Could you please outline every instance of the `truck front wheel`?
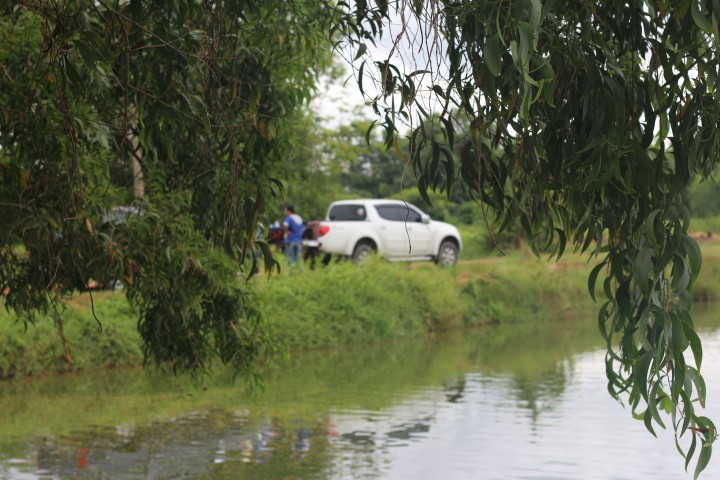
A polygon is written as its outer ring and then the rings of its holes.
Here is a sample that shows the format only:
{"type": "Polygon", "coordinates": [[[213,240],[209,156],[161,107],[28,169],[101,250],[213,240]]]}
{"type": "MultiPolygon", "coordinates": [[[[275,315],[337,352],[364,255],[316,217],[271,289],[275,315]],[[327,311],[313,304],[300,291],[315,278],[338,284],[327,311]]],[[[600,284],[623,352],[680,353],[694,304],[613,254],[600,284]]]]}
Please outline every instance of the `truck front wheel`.
{"type": "Polygon", "coordinates": [[[458,249],[457,245],[453,242],[449,240],[444,240],[441,244],[439,248],[438,255],[436,258],[436,263],[444,267],[449,267],[453,266],[457,263],[458,257],[458,249]]]}

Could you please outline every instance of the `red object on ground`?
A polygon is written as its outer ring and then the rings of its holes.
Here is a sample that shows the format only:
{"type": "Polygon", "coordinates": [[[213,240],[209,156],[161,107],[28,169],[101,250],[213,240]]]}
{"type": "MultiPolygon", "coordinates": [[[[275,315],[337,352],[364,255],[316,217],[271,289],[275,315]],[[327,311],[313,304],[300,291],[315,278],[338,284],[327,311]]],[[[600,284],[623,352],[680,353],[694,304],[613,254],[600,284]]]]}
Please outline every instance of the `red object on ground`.
{"type": "Polygon", "coordinates": [[[87,464],[87,459],[86,457],[89,451],[89,450],[83,448],[79,450],[78,461],[78,468],[81,469],[85,469],[87,464]]]}

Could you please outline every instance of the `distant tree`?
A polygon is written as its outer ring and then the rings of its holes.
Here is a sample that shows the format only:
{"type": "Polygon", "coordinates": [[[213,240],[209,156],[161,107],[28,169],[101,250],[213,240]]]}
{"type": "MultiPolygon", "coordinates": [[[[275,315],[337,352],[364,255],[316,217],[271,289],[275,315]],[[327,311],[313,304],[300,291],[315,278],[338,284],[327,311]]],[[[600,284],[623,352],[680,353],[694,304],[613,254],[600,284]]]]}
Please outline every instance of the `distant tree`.
{"type": "Polygon", "coordinates": [[[404,189],[414,187],[417,183],[407,157],[403,157],[394,150],[386,151],[381,140],[371,132],[368,136],[369,121],[356,121],[351,124],[342,126],[335,130],[325,132],[327,148],[331,150],[328,156],[333,168],[336,172],[337,180],[347,192],[355,196],[374,198],[383,198],[398,194],[404,189]]]}
{"type": "Polygon", "coordinates": [[[312,113],[296,119],[294,130],[290,139],[294,146],[292,155],[285,161],[274,165],[275,176],[282,181],[284,187],[282,194],[275,197],[265,218],[270,223],[281,220],[284,205],[291,202],[296,208],[296,212],[302,216],[305,221],[318,220],[324,217],[329,204],[344,195],[344,191],[333,174],[333,170],[327,157],[327,132],[320,126],[318,118],[312,113]]]}
{"type": "Polygon", "coordinates": [[[688,187],[686,196],[688,207],[693,217],[705,218],[714,217],[720,215],[720,186],[715,178],[709,178],[701,182],[695,181],[688,187]]]}

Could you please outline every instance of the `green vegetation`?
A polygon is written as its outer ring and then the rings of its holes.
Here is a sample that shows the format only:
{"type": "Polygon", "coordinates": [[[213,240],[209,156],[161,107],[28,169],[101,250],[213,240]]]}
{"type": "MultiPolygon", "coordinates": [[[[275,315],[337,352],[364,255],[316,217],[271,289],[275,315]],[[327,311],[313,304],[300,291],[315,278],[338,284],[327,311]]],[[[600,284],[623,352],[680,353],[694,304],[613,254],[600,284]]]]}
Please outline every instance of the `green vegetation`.
{"type": "Polygon", "coordinates": [[[306,348],[355,343],[363,343],[456,328],[461,324],[463,306],[452,271],[436,269],[431,276],[426,269],[416,268],[406,264],[389,264],[377,258],[360,265],[345,262],[305,273],[277,276],[269,281],[258,279],[256,285],[265,318],[276,337],[288,345],[306,348]]]}
{"type": "MultiPolygon", "coordinates": [[[[284,267],[282,274],[269,277],[258,275],[252,280],[251,291],[266,321],[269,336],[288,349],[314,349],[342,345],[360,345],[489,324],[544,325],[544,321],[573,316],[593,317],[592,304],[587,295],[587,273],[591,266],[581,257],[570,256],[560,263],[539,260],[525,248],[502,258],[480,258],[465,260],[454,269],[441,269],[430,263],[404,264],[373,260],[358,266],[348,262],[331,263],[328,267],[289,273],[284,267]]],[[[39,318],[36,324],[26,326],[4,310],[0,314],[0,378],[16,377],[139,364],[143,359],[135,315],[122,293],[105,291],[74,296],[62,311],[62,330],[58,330],[51,319],[39,318]],[[103,329],[93,318],[93,307],[103,329]]],[[[698,298],[709,300],[720,299],[720,245],[709,249],[711,257],[696,289],[698,298]]]]}
{"type": "MultiPolygon", "coordinates": [[[[202,372],[213,356],[245,373],[262,353],[272,350],[246,288],[227,281],[239,271],[251,272],[259,258],[270,261],[266,245],[257,241],[258,223],[283,196],[283,180],[308,179],[326,165],[308,169],[317,150],[297,154],[308,138],[305,108],[317,87],[318,76],[330,67],[333,47],[355,63],[359,89],[375,113],[385,149],[397,152],[401,162],[379,154],[340,169],[346,186],[378,195],[393,191],[393,184],[377,185],[407,166],[421,197],[431,203],[429,192],[438,191],[457,201],[458,191],[501,220],[500,228],[521,228],[534,250],[563,252],[574,246],[596,254],[597,269],[588,277],[608,294],[599,318],[607,331],[623,333],[621,343],[608,342],[607,370],[612,394],[629,391],[633,413],[644,415],[649,431],[657,422],[656,405],[670,403],[678,436],[688,432],[695,440],[688,457],[698,454],[697,474],[708,463],[717,431],[711,421],[695,414],[694,405],[704,403],[704,381],[685,356],[703,356],[691,316],[691,294],[702,265],[699,246],[688,234],[689,215],[683,197],[691,180],[709,178],[720,160],[717,89],[719,7],[713,0],[664,0],[579,2],[558,0],[409,1],[219,2],[175,1],[59,2],[30,1],[0,5],[0,242],[0,285],[7,307],[22,315],[47,314],[90,281],[122,281],[136,313],[147,363],[172,363],[174,370],[202,372]],[[143,214],[108,223],[108,209],[131,202],[143,214]],[[370,58],[379,40],[395,45],[391,58],[370,58]]],[[[311,191],[294,187],[286,192],[309,200],[311,191]]],[[[338,187],[324,182],[320,198],[327,199],[338,187]]],[[[512,230],[498,245],[518,238],[512,230]]]]}
{"type": "Polygon", "coordinates": [[[26,324],[2,310],[0,317],[0,378],[29,376],[51,372],[110,367],[137,364],[142,361],[141,343],[137,329],[136,316],[123,295],[115,292],[97,292],[91,297],[87,294],[76,296],[57,312],[62,316],[61,328],[57,328],[52,318],[39,318],[35,324],[26,324]],[[102,330],[93,317],[93,303],[96,316],[102,321],[102,330]]]}
{"type": "Polygon", "coordinates": [[[620,2],[612,0],[591,3],[556,0],[522,0],[516,2],[491,1],[442,1],[428,9],[424,2],[383,3],[370,15],[364,14],[370,2],[358,1],[354,7],[360,18],[403,19],[403,27],[391,38],[402,52],[423,51],[427,61],[412,63],[412,54],[376,61],[365,48],[367,34],[390,33],[384,21],[361,26],[359,35],[350,35],[361,77],[360,88],[372,101],[389,150],[401,137],[410,138],[409,156],[421,195],[440,190],[451,196],[458,185],[508,226],[520,225],[533,249],[562,253],[574,247],[596,254],[597,267],[588,278],[603,287],[600,321],[602,335],[607,341],[606,371],[611,395],[629,392],[632,412],[644,418],[648,431],[661,424],[656,405],[669,404],[677,437],[687,433],[694,438],[686,459],[697,458],[696,476],[706,467],[718,432],[710,420],[695,413],[694,405],[705,403],[704,379],[685,357],[694,356],[700,364],[702,349],[691,316],[691,291],[701,269],[700,249],[688,233],[690,216],[683,197],[691,180],[709,177],[720,162],[718,120],[717,77],[720,7],[710,0],[620,2]],[[405,35],[416,24],[425,26],[440,41],[427,46],[427,35],[405,35]],[[417,102],[419,75],[433,72],[421,101],[417,102]]]}
{"type": "Polygon", "coordinates": [[[174,370],[202,372],[208,359],[215,357],[243,372],[271,346],[267,345],[244,286],[234,281],[238,271],[249,272],[254,261],[270,260],[267,249],[257,242],[258,223],[268,204],[281,194],[282,164],[292,165],[305,143],[297,126],[304,123],[306,105],[312,97],[319,77],[332,65],[331,2],[287,2],[283,0],[256,2],[94,2],[83,0],[49,6],[46,1],[0,2],[0,193],[0,291],[5,291],[5,306],[29,321],[60,323],[53,310],[92,281],[108,284],[122,281],[142,339],[142,351],[147,363],[171,363],[174,370]]]}

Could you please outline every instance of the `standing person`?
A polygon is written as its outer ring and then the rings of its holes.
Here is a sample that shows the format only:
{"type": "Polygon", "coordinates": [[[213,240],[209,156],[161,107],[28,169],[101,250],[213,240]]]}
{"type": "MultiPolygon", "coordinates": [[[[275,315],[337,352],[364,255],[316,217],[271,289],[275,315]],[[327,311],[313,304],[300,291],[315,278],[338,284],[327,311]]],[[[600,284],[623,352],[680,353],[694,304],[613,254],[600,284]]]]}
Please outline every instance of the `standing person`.
{"type": "Polygon", "coordinates": [[[283,222],[283,226],[285,234],[285,251],[290,265],[294,264],[301,258],[302,242],[302,237],[304,226],[302,218],[297,214],[295,213],[293,205],[286,205],[284,209],[285,218],[283,222]]]}

